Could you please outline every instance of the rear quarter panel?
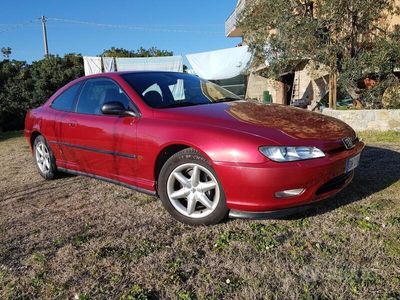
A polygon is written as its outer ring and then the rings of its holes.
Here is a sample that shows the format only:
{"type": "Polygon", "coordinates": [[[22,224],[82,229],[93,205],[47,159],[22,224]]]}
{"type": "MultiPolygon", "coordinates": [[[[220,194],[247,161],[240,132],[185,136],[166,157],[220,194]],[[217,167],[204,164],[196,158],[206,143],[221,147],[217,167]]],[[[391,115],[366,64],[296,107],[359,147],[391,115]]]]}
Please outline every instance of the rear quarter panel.
{"type": "MultiPolygon", "coordinates": [[[[53,139],[57,136],[56,132],[55,121],[62,117],[63,112],[53,110],[50,106],[54,99],[67,89],[78,82],[86,79],[83,77],[70,82],[58,90],[41,106],[37,108],[30,110],[27,114],[25,118],[25,123],[24,134],[28,142],[31,147],[33,146],[32,135],[36,132],[44,136],[48,140],[53,139]]],[[[56,157],[56,159],[59,153],[58,149],[53,149],[56,146],[50,145],[56,157]]]]}
{"type": "Polygon", "coordinates": [[[25,123],[24,134],[32,150],[33,143],[32,139],[32,135],[36,132],[40,133],[41,131],[41,119],[42,121],[41,112],[42,108],[40,106],[39,108],[33,109],[28,112],[25,118],[25,123]]]}
{"type": "MultiPolygon", "coordinates": [[[[33,142],[32,138],[35,134],[39,134],[43,136],[48,141],[55,141],[59,140],[61,130],[59,120],[63,118],[64,112],[57,111],[45,106],[43,106],[36,109],[31,110],[26,117],[24,134],[32,150],[33,142]]],[[[57,161],[61,159],[61,150],[57,144],[50,143],[49,145],[57,161]]]]}

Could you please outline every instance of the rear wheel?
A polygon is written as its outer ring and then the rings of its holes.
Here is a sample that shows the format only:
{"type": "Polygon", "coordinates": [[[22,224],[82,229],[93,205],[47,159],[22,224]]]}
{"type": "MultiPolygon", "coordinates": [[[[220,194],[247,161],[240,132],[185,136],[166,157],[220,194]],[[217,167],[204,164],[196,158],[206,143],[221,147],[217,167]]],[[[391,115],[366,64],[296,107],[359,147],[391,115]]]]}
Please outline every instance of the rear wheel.
{"type": "Polygon", "coordinates": [[[48,180],[54,179],[57,173],[57,169],[54,156],[51,151],[51,150],[43,136],[40,135],[35,139],[33,148],[34,152],[34,156],[36,164],[37,169],[40,175],[44,178],[48,180]]]}
{"type": "Polygon", "coordinates": [[[207,225],[219,223],[228,215],[228,209],[226,205],[224,192],[215,172],[204,157],[194,150],[189,148],[174,154],[164,165],[160,173],[158,180],[158,191],[163,204],[169,213],[176,219],[181,222],[193,225],[207,225]]]}

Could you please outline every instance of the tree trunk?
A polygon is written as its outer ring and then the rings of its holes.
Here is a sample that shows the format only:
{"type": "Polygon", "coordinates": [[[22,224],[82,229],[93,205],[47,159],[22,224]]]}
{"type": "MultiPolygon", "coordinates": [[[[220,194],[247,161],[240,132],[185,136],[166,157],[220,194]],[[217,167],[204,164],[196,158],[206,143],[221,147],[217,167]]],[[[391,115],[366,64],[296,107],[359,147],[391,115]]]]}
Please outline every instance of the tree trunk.
{"type": "Polygon", "coordinates": [[[335,72],[331,72],[329,78],[329,108],[334,109],[336,109],[337,97],[337,73],[335,72]]]}

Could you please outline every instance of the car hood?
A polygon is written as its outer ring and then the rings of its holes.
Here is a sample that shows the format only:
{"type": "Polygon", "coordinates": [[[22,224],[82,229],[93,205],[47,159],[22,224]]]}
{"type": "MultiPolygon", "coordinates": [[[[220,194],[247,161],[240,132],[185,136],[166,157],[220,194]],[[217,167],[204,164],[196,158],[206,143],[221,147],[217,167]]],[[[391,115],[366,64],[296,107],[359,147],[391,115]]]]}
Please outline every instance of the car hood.
{"type": "Polygon", "coordinates": [[[287,106],[272,104],[269,105],[254,101],[236,101],[232,102],[209,104],[161,110],[163,115],[167,115],[175,120],[182,120],[228,128],[263,137],[280,142],[282,138],[293,143],[300,140],[339,141],[346,137],[355,137],[355,133],[353,129],[343,122],[337,119],[317,113],[297,108],[287,106]]]}

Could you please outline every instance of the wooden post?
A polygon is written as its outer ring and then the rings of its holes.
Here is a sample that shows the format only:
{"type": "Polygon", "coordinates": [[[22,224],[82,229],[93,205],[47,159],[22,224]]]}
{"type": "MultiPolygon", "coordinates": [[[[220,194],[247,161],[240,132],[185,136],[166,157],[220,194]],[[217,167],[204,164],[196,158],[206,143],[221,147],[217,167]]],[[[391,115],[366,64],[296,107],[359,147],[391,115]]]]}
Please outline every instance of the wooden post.
{"type": "Polygon", "coordinates": [[[331,72],[329,78],[329,108],[334,109],[336,109],[337,97],[337,73],[335,72],[331,72]]]}
{"type": "Polygon", "coordinates": [[[333,86],[332,91],[333,89],[332,100],[332,108],[335,109],[337,108],[337,75],[336,71],[333,75],[333,83],[332,81],[333,86]]]}
{"type": "Polygon", "coordinates": [[[333,107],[333,102],[332,98],[333,100],[332,94],[333,96],[333,88],[332,90],[333,85],[332,84],[333,80],[332,73],[330,73],[329,76],[329,81],[328,85],[329,89],[329,108],[332,109],[333,107]]]}

